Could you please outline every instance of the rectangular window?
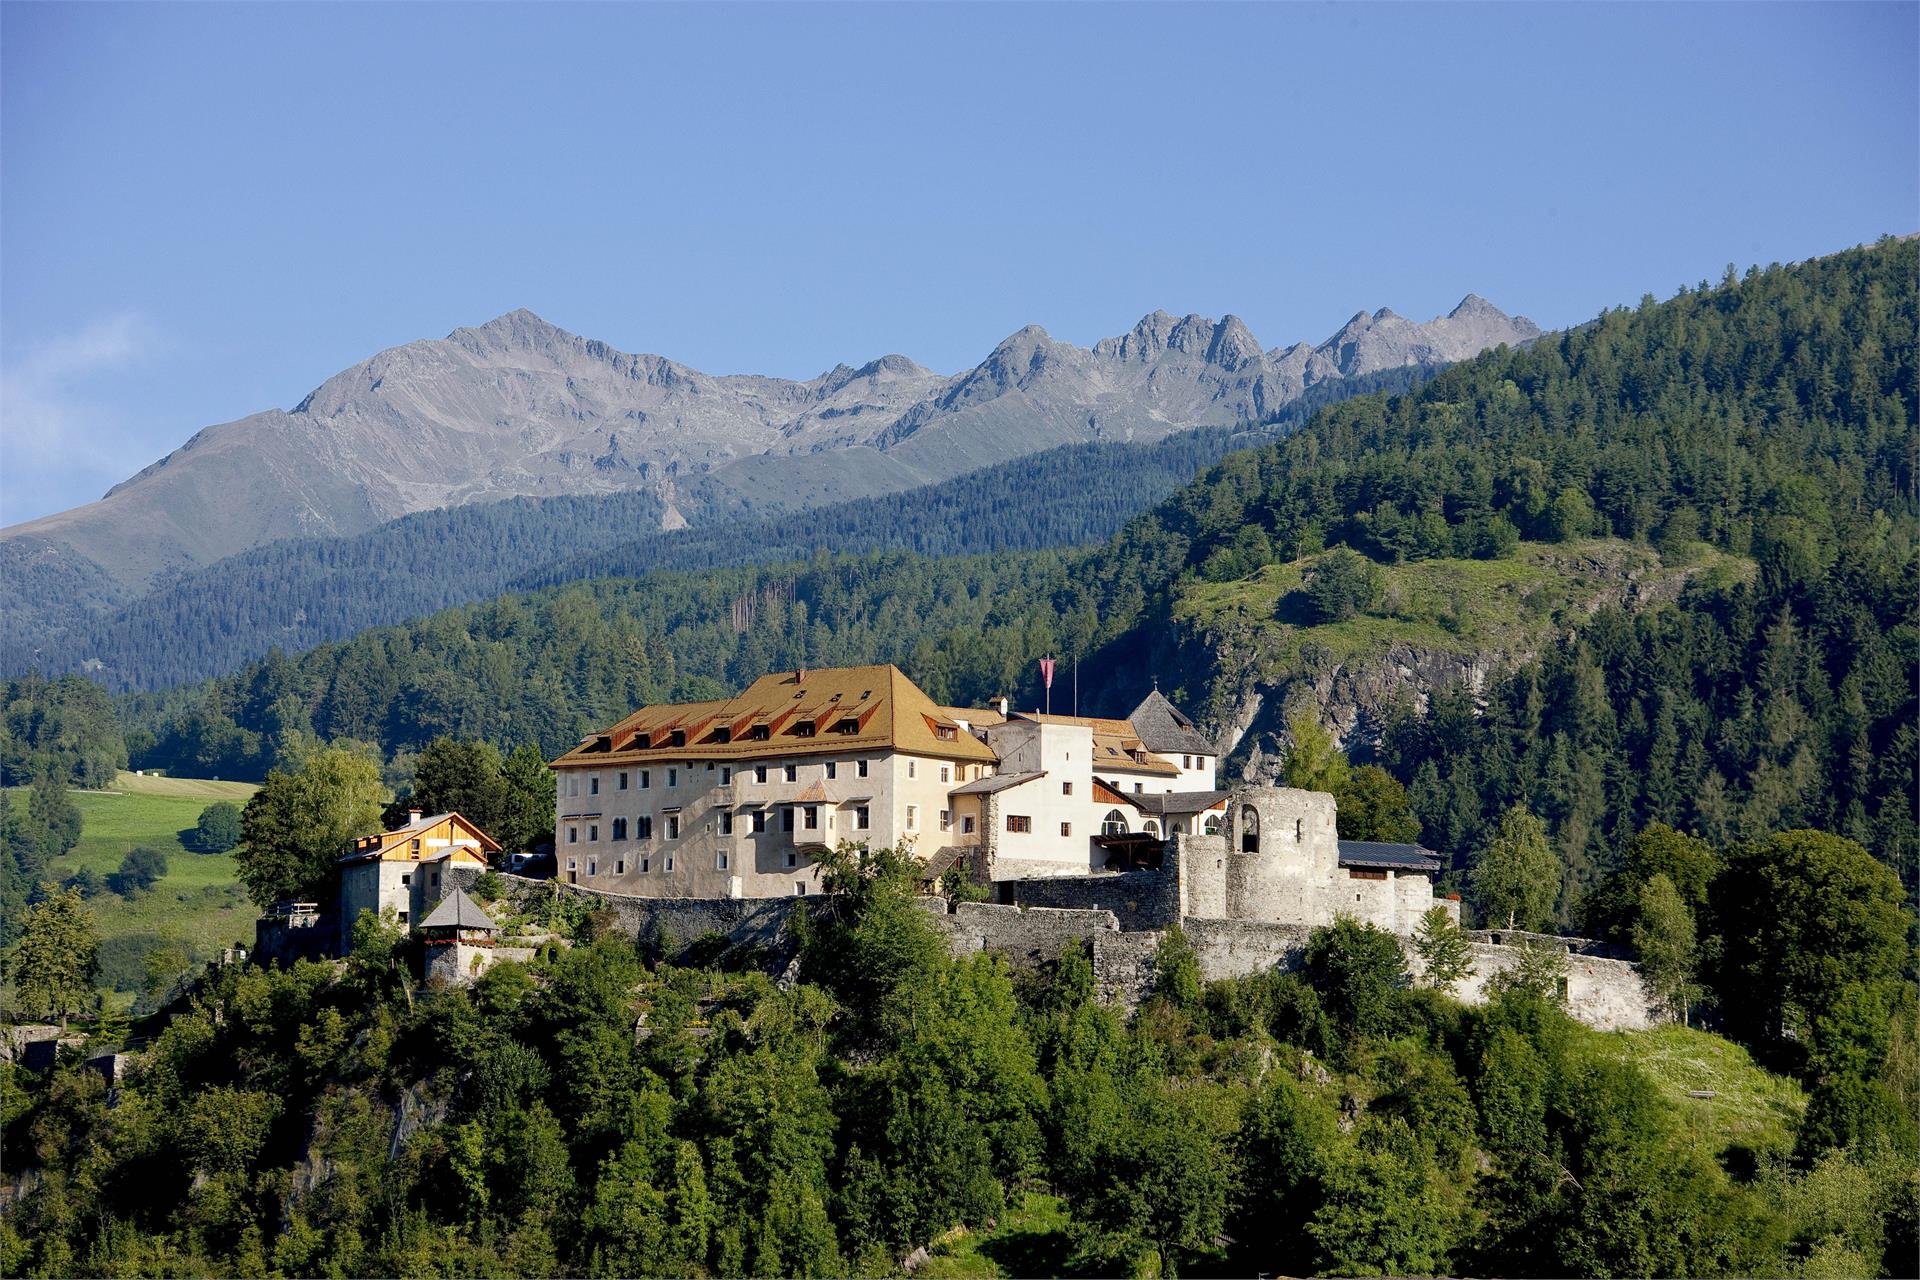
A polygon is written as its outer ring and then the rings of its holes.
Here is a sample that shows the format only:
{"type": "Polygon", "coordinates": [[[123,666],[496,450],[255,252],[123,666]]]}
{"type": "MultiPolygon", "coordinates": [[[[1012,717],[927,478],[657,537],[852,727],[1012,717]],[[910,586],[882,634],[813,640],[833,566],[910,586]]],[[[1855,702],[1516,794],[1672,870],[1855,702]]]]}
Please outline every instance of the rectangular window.
{"type": "Polygon", "coordinates": [[[589,795],[595,795],[599,794],[600,786],[600,779],[597,773],[589,776],[589,795]]]}
{"type": "Polygon", "coordinates": [[[767,780],[767,766],[763,764],[754,766],[755,782],[764,784],[767,780]]]}
{"type": "Polygon", "coordinates": [[[837,762],[829,760],[825,765],[825,777],[830,780],[837,778],[837,762]]]}
{"type": "Polygon", "coordinates": [[[975,832],[976,828],[976,820],[974,815],[965,815],[962,819],[962,830],[963,834],[970,834],[975,832]]]}
{"type": "Polygon", "coordinates": [[[728,852],[724,850],[718,852],[716,859],[716,869],[724,871],[728,869],[730,860],[728,852]]]}
{"type": "Polygon", "coordinates": [[[629,773],[626,771],[618,771],[616,781],[616,789],[623,792],[629,788],[629,773]]]}
{"type": "Polygon", "coordinates": [[[720,781],[721,785],[730,785],[732,778],[732,770],[730,766],[722,766],[720,770],[720,781]]]}
{"type": "Polygon", "coordinates": [[[944,808],[939,810],[939,829],[943,832],[948,831],[951,826],[951,817],[950,810],[944,808]]]}
{"type": "Polygon", "coordinates": [[[587,869],[587,874],[591,876],[597,874],[597,860],[589,858],[587,869]]]}
{"type": "Polygon", "coordinates": [[[950,767],[946,766],[941,766],[939,780],[944,783],[950,781],[950,767]]]}
{"type": "Polygon", "coordinates": [[[640,862],[639,871],[644,874],[650,872],[650,858],[642,858],[640,862]]]}
{"type": "Polygon", "coordinates": [[[855,824],[855,830],[867,830],[870,826],[870,811],[869,806],[857,806],[854,813],[855,824]]]}
{"type": "MultiPolygon", "coordinates": [[[[398,921],[403,924],[407,922],[409,917],[409,912],[401,909],[398,913],[398,921]]],[[[1560,981],[1564,986],[1564,978],[1560,981]]]]}
{"type": "Polygon", "coordinates": [[[1060,833],[1061,837],[1066,838],[1071,836],[1071,824],[1064,822],[1060,824],[1060,833]]]}
{"type": "Polygon", "coordinates": [[[664,869],[667,873],[674,870],[674,859],[672,855],[668,855],[665,860],[664,869]]]}
{"type": "Polygon", "coordinates": [[[784,768],[784,781],[791,782],[797,781],[797,765],[793,764],[787,764],[784,768]]]}
{"type": "Polygon", "coordinates": [[[570,857],[567,860],[567,870],[570,872],[574,872],[577,868],[577,864],[576,859],[570,857]]]}
{"type": "Polygon", "coordinates": [[[670,768],[667,771],[667,787],[673,787],[677,786],[677,768],[670,768]]]}
{"type": "Polygon", "coordinates": [[[767,829],[767,813],[764,809],[752,812],[751,829],[753,833],[764,833],[767,829]]]}
{"type": "Polygon", "coordinates": [[[598,842],[599,838],[599,828],[597,823],[588,825],[588,842],[598,842]]]}
{"type": "Polygon", "coordinates": [[[652,840],[652,818],[649,814],[636,819],[638,839],[645,840],[652,840]]]}
{"type": "Polygon", "coordinates": [[[569,826],[567,829],[567,839],[568,843],[577,843],[579,834],[577,826],[569,826]]]}
{"type": "Polygon", "coordinates": [[[906,805],[906,828],[911,831],[917,829],[917,806],[913,805],[906,805]]]}
{"type": "Polygon", "coordinates": [[[1009,832],[1016,833],[1030,833],[1032,828],[1031,817],[1020,815],[1008,815],[1006,819],[1006,827],[1009,832]]]}
{"type": "Polygon", "coordinates": [[[1073,794],[1073,783],[1069,781],[1062,782],[1062,794],[1069,796],[1073,794]]]}
{"type": "Polygon", "coordinates": [[[1193,768],[1193,761],[1191,755],[1183,755],[1183,768],[1189,769],[1193,768]]]}
{"type": "Polygon", "coordinates": [[[817,830],[819,826],[819,806],[805,806],[804,813],[804,828],[808,830],[817,830]]]}
{"type": "Polygon", "coordinates": [[[863,758],[855,761],[856,769],[856,777],[865,778],[869,776],[869,762],[863,758]]]}
{"type": "Polygon", "coordinates": [[[680,819],[677,814],[666,816],[666,838],[671,840],[680,838],[680,819]]]}
{"type": "Polygon", "coordinates": [[[907,775],[910,780],[917,776],[917,761],[909,759],[907,763],[907,775]]]}
{"type": "Polygon", "coordinates": [[[1138,794],[1142,793],[1144,789],[1144,784],[1137,782],[1134,785],[1135,793],[1138,794]]]}
{"type": "Polygon", "coordinates": [[[792,851],[788,851],[785,855],[785,866],[790,869],[797,866],[797,854],[792,851]]]}
{"type": "Polygon", "coordinates": [[[722,809],[719,814],[719,832],[723,835],[731,835],[733,831],[733,811],[722,809]]]}
{"type": "Polygon", "coordinates": [[[650,771],[642,769],[639,774],[639,787],[642,789],[649,789],[651,780],[650,771]]]}
{"type": "Polygon", "coordinates": [[[567,789],[566,794],[569,796],[578,796],[578,775],[570,773],[567,777],[567,789]]]}
{"type": "Polygon", "coordinates": [[[795,896],[806,896],[807,888],[804,881],[795,881],[795,896]]]}
{"type": "Polygon", "coordinates": [[[625,875],[625,869],[624,859],[616,860],[615,869],[615,874],[620,875],[625,875]]]}
{"type": "Polygon", "coordinates": [[[781,827],[783,832],[791,832],[795,829],[794,811],[791,806],[781,808],[782,818],[781,827]]]}
{"type": "Polygon", "coordinates": [[[403,873],[400,878],[400,884],[403,886],[409,886],[411,883],[411,873],[403,873]]]}
{"type": "Polygon", "coordinates": [[[617,817],[611,820],[611,839],[616,842],[625,841],[628,837],[628,820],[623,817],[617,817]]]}

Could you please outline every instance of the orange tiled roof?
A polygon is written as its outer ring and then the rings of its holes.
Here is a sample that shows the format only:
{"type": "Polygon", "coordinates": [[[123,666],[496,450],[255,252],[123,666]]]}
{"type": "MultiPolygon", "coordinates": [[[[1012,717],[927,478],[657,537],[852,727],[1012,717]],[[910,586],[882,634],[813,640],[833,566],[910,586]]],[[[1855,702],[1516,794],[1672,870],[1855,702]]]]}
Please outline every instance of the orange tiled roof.
{"type": "Polygon", "coordinates": [[[901,671],[890,665],[780,672],[763,676],[732,699],[685,704],[660,704],[639,709],[552,762],[554,768],[686,760],[740,760],[890,750],[959,761],[994,763],[997,758],[989,748],[960,727],[901,671]]]}

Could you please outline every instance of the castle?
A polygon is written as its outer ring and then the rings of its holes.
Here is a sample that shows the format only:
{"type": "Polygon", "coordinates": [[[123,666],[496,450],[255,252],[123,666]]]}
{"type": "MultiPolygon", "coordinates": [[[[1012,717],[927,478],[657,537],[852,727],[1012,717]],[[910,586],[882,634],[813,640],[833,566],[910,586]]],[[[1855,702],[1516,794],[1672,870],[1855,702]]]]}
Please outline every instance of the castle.
{"type": "MultiPolygon", "coordinates": [[[[938,705],[892,665],[769,674],[732,699],[642,708],[555,760],[557,881],[617,917],[634,937],[721,937],[783,953],[792,908],[822,887],[823,855],[838,842],[911,848],[923,863],[923,904],[959,954],[992,948],[1020,963],[1049,961],[1071,945],[1089,948],[1100,985],[1113,999],[1136,1000],[1151,981],[1153,952],[1172,927],[1183,930],[1207,979],[1296,966],[1314,929],[1347,917],[1408,939],[1436,904],[1459,923],[1459,899],[1433,892],[1441,859],[1421,846],[1340,840],[1333,795],[1256,785],[1219,789],[1217,750],[1157,689],[1121,720],[938,705]],[[954,877],[987,887],[988,902],[949,892],[954,877]]],[[[463,982],[497,958],[485,914],[462,896],[497,845],[458,814],[412,816],[403,828],[361,841],[341,860],[337,927],[342,944],[361,909],[391,909],[426,939],[433,978],[463,982]]],[[[1645,1026],[1651,1017],[1636,967],[1606,948],[1577,939],[1549,939],[1567,960],[1559,991],[1573,1015],[1603,1028],[1645,1026]]],[[[1503,931],[1473,934],[1473,971],[1458,990],[1469,1001],[1522,955],[1503,931]]],[[[261,956],[326,935],[293,916],[261,922],[261,956]]],[[[544,882],[525,881],[513,893],[548,893],[544,882]]]]}
{"type": "Polygon", "coordinates": [[[664,898],[805,896],[820,886],[820,855],[838,841],[912,846],[926,864],[929,881],[952,867],[991,885],[1159,868],[1172,850],[1183,863],[1181,914],[1316,926],[1347,914],[1404,935],[1434,903],[1432,881],[1440,860],[1420,847],[1339,841],[1332,796],[1269,787],[1232,794],[1217,788],[1219,757],[1214,745],[1156,689],[1123,719],[939,706],[893,665],[773,673],[730,700],[643,707],[556,760],[555,844],[560,877],[568,883],[630,896],[664,898]]]}

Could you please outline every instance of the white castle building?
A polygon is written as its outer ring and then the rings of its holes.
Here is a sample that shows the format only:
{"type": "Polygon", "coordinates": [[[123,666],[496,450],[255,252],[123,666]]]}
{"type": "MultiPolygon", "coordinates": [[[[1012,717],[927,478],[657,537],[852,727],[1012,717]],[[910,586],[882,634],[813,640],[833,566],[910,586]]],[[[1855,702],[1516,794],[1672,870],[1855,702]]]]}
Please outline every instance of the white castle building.
{"type": "Polygon", "coordinates": [[[1182,915],[1312,925],[1346,914],[1406,934],[1434,902],[1432,879],[1440,860],[1420,847],[1339,841],[1332,796],[1285,789],[1220,790],[1216,747],[1156,689],[1121,720],[940,706],[891,665],[778,673],[764,677],[731,700],[643,707],[556,760],[556,873],[568,883],[625,895],[662,898],[754,898],[806,894],[820,889],[820,854],[841,840],[913,847],[933,878],[958,864],[974,878],[1000,885],[1158,867],[1177,856],[1182,915]]]}

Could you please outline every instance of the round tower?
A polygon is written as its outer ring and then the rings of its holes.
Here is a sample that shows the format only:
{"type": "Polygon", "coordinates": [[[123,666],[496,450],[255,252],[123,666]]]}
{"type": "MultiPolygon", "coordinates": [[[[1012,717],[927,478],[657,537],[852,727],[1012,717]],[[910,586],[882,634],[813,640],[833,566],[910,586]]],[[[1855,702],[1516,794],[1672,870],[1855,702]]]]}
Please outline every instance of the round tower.
{"type": "Polygon", "coordinates": [[[1290,788],[1244,787],[1229,795],[1227,819],[1222,831],[1227,843],[1226,909],[1229,918],[1299,924],[1325,922],[1324,900],[1334,887],[1338,873],[1338,848],[1334,799],[1330,794],[1290,788]]]}

